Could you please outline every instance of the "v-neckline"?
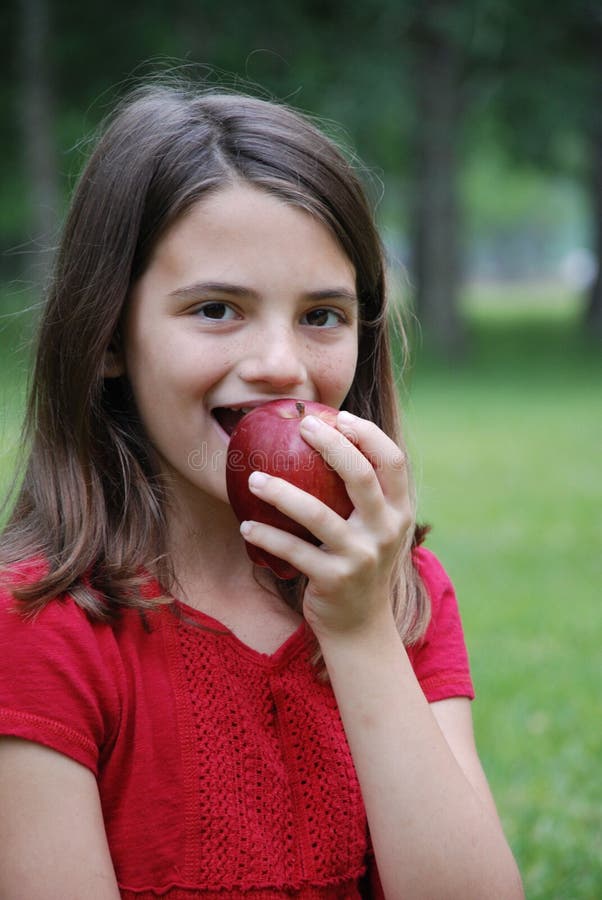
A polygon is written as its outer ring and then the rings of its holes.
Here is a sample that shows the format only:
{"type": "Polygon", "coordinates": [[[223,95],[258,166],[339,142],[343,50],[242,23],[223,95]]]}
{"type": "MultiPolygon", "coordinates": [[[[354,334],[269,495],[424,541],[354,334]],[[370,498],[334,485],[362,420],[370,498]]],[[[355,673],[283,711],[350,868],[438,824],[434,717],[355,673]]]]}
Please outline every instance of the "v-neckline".
{"type": "Polygon", "coordinates": [[[268,653],[258,650],[246,643],[236,635],[234,631],[218,619],[213,616],[186,603],[178,598],[172,596],[173,605],[177,611],[179,617],[191,619],[196,623],[204,625],[214,633],[221,634],[235,644],[242,653],[259,664],[270,667],[274,667],[281,663],[283,659],[288,659],[309,643],[312,633],[304,618],[298,625],[273,652],[268,653]]]}

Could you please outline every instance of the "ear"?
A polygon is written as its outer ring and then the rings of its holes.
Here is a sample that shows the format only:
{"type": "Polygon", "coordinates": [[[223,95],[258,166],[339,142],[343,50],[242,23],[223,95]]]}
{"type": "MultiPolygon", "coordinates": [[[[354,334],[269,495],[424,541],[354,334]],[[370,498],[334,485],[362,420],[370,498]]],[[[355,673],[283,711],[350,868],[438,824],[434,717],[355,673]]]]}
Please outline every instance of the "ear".
{"type": "Polygon", "coordinates": [[[103,376],[106,378],[116,378],[125,374],[125,366],[121,349],[113,340],[105,354],[103,370],[103,376]]]}

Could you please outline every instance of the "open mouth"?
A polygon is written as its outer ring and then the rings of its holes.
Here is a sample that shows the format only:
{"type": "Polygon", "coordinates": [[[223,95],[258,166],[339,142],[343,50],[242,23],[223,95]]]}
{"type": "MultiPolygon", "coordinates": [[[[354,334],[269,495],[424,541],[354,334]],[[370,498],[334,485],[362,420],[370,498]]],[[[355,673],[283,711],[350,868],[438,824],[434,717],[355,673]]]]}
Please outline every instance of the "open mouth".
{"type": "Polygon", "coordinates": [[[222,429],[230,436],[239,422],[246,413],[250,412],[253,407],[230,408],[228,407],[217,407],[212,410],[212,414],[215,418],[222,429]]]}

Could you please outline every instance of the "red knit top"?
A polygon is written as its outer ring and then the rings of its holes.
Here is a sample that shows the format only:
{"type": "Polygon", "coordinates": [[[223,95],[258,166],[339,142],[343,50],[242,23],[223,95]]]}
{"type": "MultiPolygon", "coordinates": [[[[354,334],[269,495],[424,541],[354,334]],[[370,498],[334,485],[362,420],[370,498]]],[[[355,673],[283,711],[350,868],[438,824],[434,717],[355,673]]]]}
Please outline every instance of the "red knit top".
{"type": "MultiPolygon", "coordinates": [[[[219,900],[241,897],[268,900],[294,895],[302,900],[369,896],[363,878],[371,864],[366,818],[355,770],[331,687],[318,680],[310,661],[313,641],[305,623],[271,656],[254,651],[213,618],[180,603],[160,607],[144,619],[136,611],[126,611],[117,627],[91,622],[69,596],[50,602],[32,622],[15,614],[11,596],[0,594],[0,734],[19,736],[51,747],[93,770],[97,778],[108,840],[122,897],[219,900]]],[[[431,594],[433,615],[423,642],[409,651],[415,671],[429,701],[473,693],[459,617],[452,585],[434,556],[422,547],[414,557],[431,594]]]]}

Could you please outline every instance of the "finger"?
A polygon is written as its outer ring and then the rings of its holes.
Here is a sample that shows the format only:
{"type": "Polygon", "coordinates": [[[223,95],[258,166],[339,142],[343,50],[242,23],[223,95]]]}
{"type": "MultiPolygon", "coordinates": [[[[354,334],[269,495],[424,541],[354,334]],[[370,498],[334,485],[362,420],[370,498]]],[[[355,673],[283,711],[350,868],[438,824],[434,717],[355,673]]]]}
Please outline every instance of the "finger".
{"type": "Polygon", "coordinates": [[[323,580],[328,571],[324,561],[325,550],[307,542],[301,538],[268,524],[251,520],[241,522],[240,531],[245,541],[288,563],[312,580],[323,580]]]}
{"type": "Polygon", "coordinates": [[[350,442],[360,449],[372,465],[386,497],[394,501],[399,501],[407,495],[408,485],[407,459],[405,454],[392,439],[387,436],[375,423],[356,416],[346,411],[340,411],[337,416],[337,426],[350,442]]]}
{"type": "Polygon", "coordinates": [[[300,424],[301,434],[322,456],[328,465],[332,467],[343,480],[350,498],[355,508],[369,521],[375,520],[382,512],[384,499],[382,487],[373,465],[364,453],[338,429],[331,426],[319,418],[307,415],[300,424]]]}
{"type": "Polygon", "coordinates": [[[343,548],[346,534],[345,521],[326,504],[309,493],[281,478],[262,472],[253,472],[249,478],[249,488],[253,494],[272,506],[307,529],[317,540],[333,549],[338,550],[343,548]]]}

